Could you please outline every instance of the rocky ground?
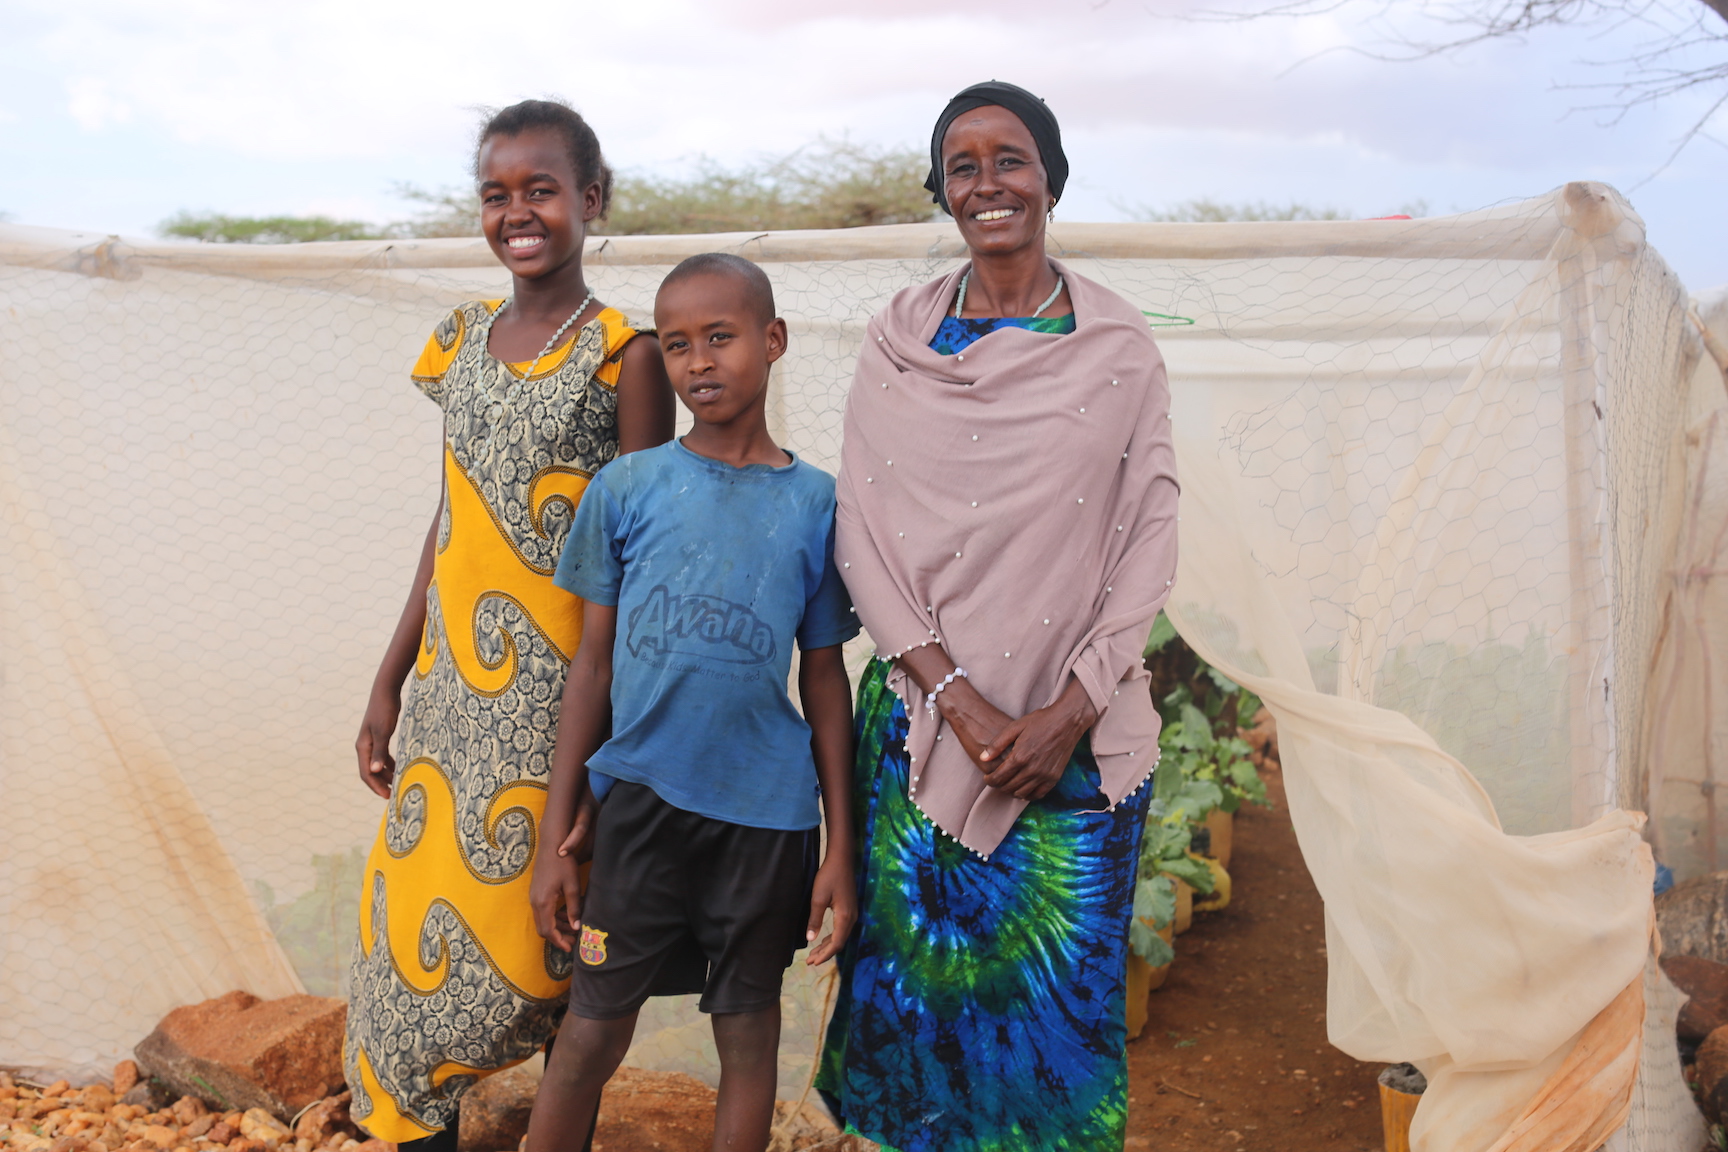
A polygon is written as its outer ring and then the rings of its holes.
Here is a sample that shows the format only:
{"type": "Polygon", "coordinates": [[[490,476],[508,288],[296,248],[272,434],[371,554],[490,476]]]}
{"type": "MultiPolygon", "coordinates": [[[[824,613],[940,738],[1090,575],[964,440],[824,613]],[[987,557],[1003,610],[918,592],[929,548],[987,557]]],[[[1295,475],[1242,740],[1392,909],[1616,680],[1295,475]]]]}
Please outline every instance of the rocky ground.
{"type": "MultiPolygon", "coordinates": [[[[138,1083],[136,1065],[129,1060],[118,1068],[115,1083],[74,1088],[64,1081],[37,1087],[0,1071],[0,1143],[10,1152],[394,1152],[394,1144],[365,1139],[347,1116],[348,1093],[319,1101],[289,1125],[262,1109],[224,1113],[209,1109],[195,1096],[184,1096],[167,1105],[149,1082],[138,1083]],[[123,1103],[135,1090],[146,1102],[123,1103]]],[[[714,1090],[686,1075],[624,1068],[608,1087],[594,1146],[600,1152],[707,1152],[712,1140],[714,1090]]],[[[818,1107],[779,1103],[771,1152],[822,1148],[834,1152],[858,1152],[874,1146],[842,1137],[818,1107]]],[[[481,1106],[469,1111],[465,1100],[464,1147],[486,1148],[505,1140],[478,1127],[511,1120],[481,1106]]],[[[526,1107],[513,1108],[525,1126],[526,1107]]],[[[520,1131],[506,1145],[513,1150],[520,1131]]],[[[494,1099],[507,1094],[494,1088],[494,1099]]]]}
{"type": "Polygon", "coordinates": [[[183,1096],[169,1103],[164,1092],[147,1081],[140,1081],[136,1064],[126,1060],[116,1070],[114,1083],[73,1088],[64,1080],[37,1087],[0,1071],[0,1138],[11,1152],[335,1152],[390,1152],[384,1141],[366,1139],[347,1117],[347,1093],[313,1104],[291,1126],[262,1108],[222,1112],[212,1109],[196,1096],[183,1096]]]}

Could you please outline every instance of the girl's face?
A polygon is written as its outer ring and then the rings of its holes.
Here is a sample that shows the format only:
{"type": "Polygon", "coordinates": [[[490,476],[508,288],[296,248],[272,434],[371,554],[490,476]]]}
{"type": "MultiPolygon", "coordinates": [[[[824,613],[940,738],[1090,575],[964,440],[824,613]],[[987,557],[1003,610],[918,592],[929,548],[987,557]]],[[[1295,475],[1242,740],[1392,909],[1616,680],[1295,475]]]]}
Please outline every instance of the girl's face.
{"type": "Polygon", "coordinates": [[[581,187],[562,136],[552,130],[532,129],[513,136],[497,134],[485,142],[479,154],[479,188],[483,233],[499,261],[517,277],[535,280],[580,259],[587,223],[600,214],[602,190],[598,181],[581,187]]]}
{"type": "Polygon", "coordinates": [[[943,139],[942,154],[946,198],[966,245],[975,252],[1005,253],[1034,244],[1042,246],[1046,214],[1053,204],[1040,154],[1029,130],[1017,116],[1001,106],[986,105],[961,114],[949,127],[943,139]]]}

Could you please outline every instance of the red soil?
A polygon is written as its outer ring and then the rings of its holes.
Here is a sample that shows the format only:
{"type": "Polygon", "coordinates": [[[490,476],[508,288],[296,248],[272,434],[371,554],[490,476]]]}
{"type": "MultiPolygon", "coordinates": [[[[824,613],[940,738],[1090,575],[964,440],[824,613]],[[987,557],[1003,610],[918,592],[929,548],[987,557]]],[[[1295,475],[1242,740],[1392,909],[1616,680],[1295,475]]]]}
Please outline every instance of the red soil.
{"type": "Polygon", "coordinates": [[[1152,994],[1149,1020],[1142,1036],[1129,1045],[1130,1103],[1128,1149],[1299,1149],[1303,1152],[1375,1152],[1383,1146],[1376,1081],[1381,1065],[1358,1062],[1329,1045],[1325,1031],[1326,967],[1321,899],[1303,863],[1286,807],[1281,772],[1263,771],[1274,809],[1242,809],[1236,815],[1231,906],[1220,912],[1196,915],[1192,929],[1175,940],[1176,958],[1165,986],[1152,994]]]}

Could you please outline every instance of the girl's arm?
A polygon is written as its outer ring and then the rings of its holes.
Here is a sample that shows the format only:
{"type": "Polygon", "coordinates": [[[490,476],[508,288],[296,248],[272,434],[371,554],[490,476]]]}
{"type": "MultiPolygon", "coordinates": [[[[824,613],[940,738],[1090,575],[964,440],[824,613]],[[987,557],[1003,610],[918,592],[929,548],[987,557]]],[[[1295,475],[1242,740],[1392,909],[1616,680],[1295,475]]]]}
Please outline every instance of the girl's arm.
{"type": "Polygon", "coordinates": [[[571,846],[586,838],[594,813],[593,805],[583,803],[588,794],[587,761],[606,740],[610,724],[610,694],[617,608],[584,602],[582,641],[566,677],[556,734],[545,810],[540,822],[530,895],[536,926],[541,936],[567,952],[574,947],[574,928],[579,921],[582,904],[578,865],[571,846]],[[563,920],[557,915],[561,903],[564,909],[563,920]]]}
{"type": "Polygon", "coordinates": [[[851,694],[840,645],[802,650],[798,682],[803,712],[812,732],[812,746],[821,792],[827,834],[826,853],[814,882],[806,939],[813,945],[806,964],[818,965],[832,958],[845,944],[857,918],[858,910],[853,858],[854,832],[851,807],[853,750],[851,694]],[[816,945],[826,909],[832,908],[834,918],[832,935],[816,945]]]}
{"type": "Polygon", "coordinates": [[[675,397],[667,375],[657,338],[651,334],[643,334],[630,341],[624,351],[616,393],[619,455],[657,446],[673,438],[675,424],[675,397]]]}
{"type": "Polygon", "coordinates": [[[441,499],[426,537],[408,598],[375,678],[356,744],[359,774],[364,784],[382,798],[390,798],[396,764],[388,748],[400,714],[402,685],[415,663],[425,627],[427,611],[427,591],[432,578],[438,530],[443,510],[441,499]]]}

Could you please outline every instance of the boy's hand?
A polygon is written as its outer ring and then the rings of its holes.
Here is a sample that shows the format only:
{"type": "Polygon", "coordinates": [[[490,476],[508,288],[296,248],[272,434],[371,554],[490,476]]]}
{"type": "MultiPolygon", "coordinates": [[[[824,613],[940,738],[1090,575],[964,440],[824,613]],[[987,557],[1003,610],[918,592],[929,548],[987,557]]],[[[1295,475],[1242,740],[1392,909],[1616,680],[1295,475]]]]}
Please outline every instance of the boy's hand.
{"type": "Polygon", "coordinates": [[[390,799],[396,764],[389,750],[390,740],[397,725],[401,706],[399,696],[375,691],[368,703],[356,745],[359,773],[362,782],[380,797],[390,799]]]}
{"type": "Polygon", "coordinates": [[[564,951],[572,951],[576,941],[576,930],[580,923],[582,900],[579,866],[573,857],[558,851],[541,851],[536,854],[530,889],[530,900],[537,933],[564,951]]]}
{"type": "Polygon", "coordinates": [[[845,946],[858,917],[858,898],[853,867],[855,830],[851,812],[851,766],[853,758],[851,699],[842,646],[838,644],[802,651],[798,685],[805,716],[809,724],[829,847],[813,884],[806,938],[811,947],[806,963],[813,966],[828,962],[845,946]],[[833,934],[817,944],[826,911],[833,912],[833,934]]]}
{"type": "Polygon", "coordinates": [[[813,887],[806,939],[812,946],[806,960],[807,965],[816,966],[826,962],[835,956],[848,940],[858,914],[856,883],[848,853],[831,851],[817,873],[813,887]],[[830,908],[833,913],[833,930],[831,935],[817,944],[825,913],[830,908]]]}

